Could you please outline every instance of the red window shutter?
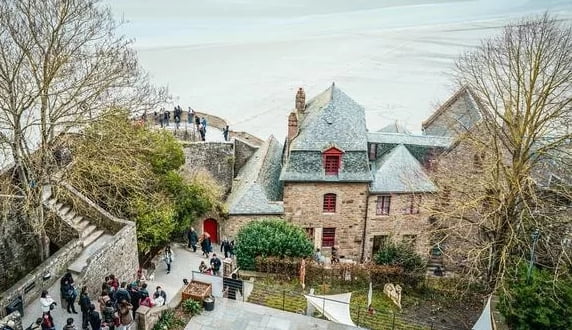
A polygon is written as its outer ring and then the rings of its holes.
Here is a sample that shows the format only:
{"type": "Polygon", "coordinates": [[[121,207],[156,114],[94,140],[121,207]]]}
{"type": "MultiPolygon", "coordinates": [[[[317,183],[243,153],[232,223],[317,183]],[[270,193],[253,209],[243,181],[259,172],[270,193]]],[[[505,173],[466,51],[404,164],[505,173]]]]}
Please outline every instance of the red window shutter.
{"type": "Polygon", "coordinates": [[[336,209],[336,194],[325,194],[323,200],[323,212],[326,213],[335,213],[336,209]]]}
{"type": "Polygon", "coordinates": [[[322,237],[322,247],[333,247],[335,243],[335,228],[323,228],[322,237]]]}
{"type": "Polygon", "coordinates": [[[331,148],[323,152],[324,162],[324,169],[326,175],[337,175],[341,166],[341,162],[342,152],[335,148],[331,148]]]}

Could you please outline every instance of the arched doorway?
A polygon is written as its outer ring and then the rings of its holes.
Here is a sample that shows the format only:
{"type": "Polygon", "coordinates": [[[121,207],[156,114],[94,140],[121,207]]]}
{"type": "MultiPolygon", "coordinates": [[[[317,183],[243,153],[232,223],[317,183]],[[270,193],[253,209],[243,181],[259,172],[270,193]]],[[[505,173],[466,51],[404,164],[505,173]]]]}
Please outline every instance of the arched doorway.
{"type": "Polygon", "coordinates": [[[214,243],[218,243],[218,225],[216,220],[211,218],[207,219],[205,219],[203,223],[203,232],[205,232],[209,234],[211,238],[211,242],[214,243]]]}

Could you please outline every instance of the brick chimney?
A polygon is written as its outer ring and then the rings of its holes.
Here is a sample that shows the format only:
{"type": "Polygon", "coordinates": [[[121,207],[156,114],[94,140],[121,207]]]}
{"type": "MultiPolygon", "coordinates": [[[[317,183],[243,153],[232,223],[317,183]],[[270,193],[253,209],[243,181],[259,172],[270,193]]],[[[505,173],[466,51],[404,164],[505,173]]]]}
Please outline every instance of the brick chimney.
{"type": "Polygon", "coordinates": [[[305,109],[305,93],[303,89],[301,88],[299,88],[296,94],[296,99],[295,104],[296,112],[300,113],[304,113],[305,109]]]}
{"type": "Polygon", "coordinates": [[[291,112],[288,118],[288,142],[292,141],[295,136],[297,135],[298,131],[298,118],[296,112],[291,112]]]}

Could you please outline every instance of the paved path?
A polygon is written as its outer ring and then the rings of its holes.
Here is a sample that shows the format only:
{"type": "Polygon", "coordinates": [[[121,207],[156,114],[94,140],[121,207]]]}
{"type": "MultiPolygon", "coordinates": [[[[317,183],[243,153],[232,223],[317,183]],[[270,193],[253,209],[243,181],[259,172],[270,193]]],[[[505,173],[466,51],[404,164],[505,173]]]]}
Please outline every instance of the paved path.
{"type": "MultiPolygon", "coordinates": [[[[191,279],[192,275],[192,271],[198,271],[201,259],[208,263],[208,259],[201,257],[200,248],[194,254],[191,249],[187,249],[186,245],[174,244],[172,246],[175,254],[175,258],[170,274],[166,274],[166,265],[161,262],[157,264],[156,268],[154,281],[147,281],[150,293],[155,291],[156,286],[160,285],[164,289],[167,294],[167,300],[170,301],[175,293],[182,287],[184,278],[191,279]]],[[[75,307],[78,314],[68,314],[60,297],[60,279],[58,279],[55,284],[48,288],[49,295],[59,304],[51,313],[57,329],[61,329],[65,324],[66,320],[70,317],[74,318],[76,325],[81,326],[81,314],[77,299],[75,307]]],[[[39,297],[25,307],[24,311],[23,324],[25,328],[34,322],[37,318],[42,316],[39,297]]],[[[90,294],[93,303],[98,307],[97,300],[99,292],[90,294]]],[[[213,245],[213,251],[219,255],[220,247],[217,245],[213,245]]],[[[119,279],[122,280],[130,281],[133,279],[119,279]]]]}
{"type": "Polygon", "coordinates": [[[358,328],[299,314],[287,312],[250,303],[232,300],[221,298],[215,300],[215,307],[213,311],[209,312],[204,311],[201,315],[193,317],[184,330],[274,330],[305,330],[309,329],[332,330],[349,330],[358,328]]]}

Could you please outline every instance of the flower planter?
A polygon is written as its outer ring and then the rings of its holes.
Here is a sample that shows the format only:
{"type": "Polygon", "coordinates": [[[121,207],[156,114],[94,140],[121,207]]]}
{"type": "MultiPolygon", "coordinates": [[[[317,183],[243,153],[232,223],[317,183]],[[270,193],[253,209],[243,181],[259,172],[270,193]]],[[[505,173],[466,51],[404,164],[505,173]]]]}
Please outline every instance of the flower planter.
{"type": "Polygon", "coordinates": [[[185,288],[182,293],[182,300],[184,301],[188,299],[191,299],[202,302],[205,298],[211,296],[212,292],[212,284],[198,281],[191,281],[185,288]]]}

